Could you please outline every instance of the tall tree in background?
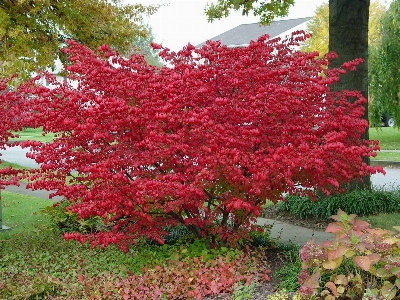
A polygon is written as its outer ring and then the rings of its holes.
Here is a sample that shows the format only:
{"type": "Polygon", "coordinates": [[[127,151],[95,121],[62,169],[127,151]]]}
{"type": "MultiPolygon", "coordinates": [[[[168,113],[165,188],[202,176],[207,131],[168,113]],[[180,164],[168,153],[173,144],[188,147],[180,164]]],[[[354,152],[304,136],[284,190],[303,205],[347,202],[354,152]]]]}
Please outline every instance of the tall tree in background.
{"type": "MultiPolygon", "coordinates": [[[[307,52],[318,51],[321,56],[325,54],[329,51],[329,4],[326,2],[316,8],[315,15],[311,18],[307,24],[307,31],[312,33],[312,37],[306,40],[300,49],[307,52]]],[[[371,2],[369,10],[368,41],[369,48],[377,46],[381,39],[381,30],[380,21],[387,7],[377,0],[371,2]]]]}
{"type": "Polygon", "coordinates": [[[260,16],[260,22],[263,24],[268,24],[273,21],[275,17],[287,16],[290,6],[294,5],[294,0],[270,0],[267,2],[255,0],[218,0],[216,4],[212,3],[206,7],[205,11],[209,21],[211,22],[216,19],[220,19],[228,16],[231,10],[242,10],[242,15],[248,15],[252,10],[254,15],[260,16]]]}
{"type": "MultiPolygon", "coordinates": [[[[370,0],[329,0],[329,51],[333,51],[337,53],[338,59],[332,60],[331,67],[339,67],[346,62],[357,58],[361,58],[365,61],[358,66],[357,69],[345,76],[341,76],[341,80],[332,86],[332,89],[337,91],[346,90],[359,90],[365,98],[368,99],[368,34],[369,12],[370,0]]],[[[350,189],[359,188],[370,188],[371,185],[370,176],[364,176],[362,184],[354,181],[350,189]]],[[[364,105],[364,112],[363,119],[368,120],[368,101],[364,105]]],[[[366,128],[361,138],[363,140],[369,140],[368,128],[366,128]]],[[[369,163],[369,157],[364,157],[364,162],[369,163]]]]}
{"type": "Polygon", "coordinates": [[[148,25],[147,30],[147,35],[145,36],[137,36],[134,40],[130,50],[127,52],[130,54],[136,53],[137,54],[142,54],[149,65],[160,67],[164,64],[163,63],[160,58],[158,53],[159,51],[154,49],[151,45],[151,43],[153,43],[155,38],[153,34],[152,30],[148,25]]]}
{"type": "Polygon", "coordinates": [[[306,40],[300,49],[307,52],[318,51],[321,56],[327,53],[329,48],[329,8],[328,3],[324,3],[316,8],[314,17],[310,19],[307,23],[307,31],[312,34],[312,37],[306,40]]]}
{"type": "Polygon", "coordinates": [[[396,127],[400,125],[400,38],[400,0],[394,0],[387,11],[384,15],[381,22],[381,28],[382,32],[381,37],[377,46],[372,48],[370,52],[371,63],[370,78],[370,92],[371,104],[370,102],[371,111],[370,118],[372,122],[379,123],[382,114],[387,113],[394,117],[396,127]]]}
{"type": "Polygon", "coordinates": [[[55,0],[5,0],[0,2],[0,75],[5,76],[18,72],[26,75],[33,71],[53,67],[57,58],[64,60],[59,49],[66,39],[73,39],[92,48],[96,48],[102,44],[107,44],[124,54],[129,49],[135,37],[139,36],[146,37],[147,30],[143,23],[143,16],[154,13],[159,6],[144,6],[140,4],[130,5],[124,5],[121,0],[71,0],[67,1],[55,0]]]}
{"type": "MultiPolygon", "coordinates": [[[[368,96],[368,28],[370,0],[329,0],[329,50],[334,51],[338,54],[339,58],[332,61],[332,67],[340,66],[345,62],[359,58],[364,59],[364,62],[358,66],[356,71],[348,74],[345,80],[341,80],[338,84],[332,87],[337,90],[359,90],[366,99],[368,96]]],[[[209,20],[219,19],[228,15],[231,9],[237,10],[242,9],[244,15],[252,11],[254,15],[260,16],[260,23],[267,24],[276,16],[287,15],[289,7],[294,4],[294,0],[271,0],[267,2],[256,0],[218,0],[216,5],[212,4],[205,9],[207,15],[209,20]],[[217,8],[221,8],[222,12],[217,12],[217,8]]],[[[363,179],[363,187],[370,188],[370,177],[368,176],[363,179]]],[[[368,121],[368,105],[366,102],[365,107],[364,119],[368,121]]],[[[361,139],[368,140],[368,129],[366,129],[361,139]]]]}
{"type": "MultiPolygon", "coordinates": [[[[381,43],[382,37],[381,20],[386,10],[386,6],[376,0],[371,2],[369,12],[368,36],[369,76],[369,99],[370,103],[369,108],[369,118],[372,124],[379,124],[381,121],[381,115],[387,111],[393,111],[393,109],[389,109],[382,97],[381,87],[383,82],[391,82],[382,77],[388,73],[380,67],[386,64],[379,58],[383,52],[382,47],[378,47],[381,43]],[[372,93],[375,94],[376,101],[372,102],[372,93]],[[376,76],[379,72],[383,72],[381,76],[376,76]],[[384,80],[378,83],[380,78],[384,80]]],[[[317,51],[322,55],[326,54],[329,50],[328,42],[329,36],[329,6],[327,2],[317,7],[314,17],[307,23],[307,31],[312,33],[312,37],[304,42],[301,49],[308,52],[317,51]]],[[[387,86],[390,88],[397,86],[391,84],[387,86]]],[[[394,98],[385,96],[384,99],[394,98]]],[[[395,31],[389,30],[390,34],[395,31]]],[[[394,18],[388,18],[390,21],[394,18]]],[[[393,23],[389,22],[389,26],[393,23]]],[[[395,45],[399,44],[396,41],[395,45]]]]}

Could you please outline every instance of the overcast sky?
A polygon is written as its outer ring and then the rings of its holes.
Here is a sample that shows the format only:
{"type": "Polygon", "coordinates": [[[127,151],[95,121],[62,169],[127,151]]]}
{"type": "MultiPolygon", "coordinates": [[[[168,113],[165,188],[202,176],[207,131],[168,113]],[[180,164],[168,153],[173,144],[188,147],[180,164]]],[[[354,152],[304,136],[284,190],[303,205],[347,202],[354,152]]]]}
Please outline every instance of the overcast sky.
{"type": "MultiPolygon", "coordinates": [[[[189,43],[196,45],[214,37],[239,25],[258,22],[259,18],[252,16],[242,16],[240,12],[232,12],[229,17],[209,24],[204,13],[204,9],[207,3],[211,3],[213,1],[193,0],[195,1],[185,0],[156,1],[150,0],[125,0],[126,3],[140,3],[144,4],[167,3],[171,4],[161,7],[158,12],[149,18],[148,22],[152,28],[155,36],[155,41],[172,50],[177,51],[189,43]]],[[[314,15],[316,7],[329,0],[296,0],[294,5],[290,10],[289,15],[286,19],[290,19],[306,17],[310,17],[314,15]]]]}

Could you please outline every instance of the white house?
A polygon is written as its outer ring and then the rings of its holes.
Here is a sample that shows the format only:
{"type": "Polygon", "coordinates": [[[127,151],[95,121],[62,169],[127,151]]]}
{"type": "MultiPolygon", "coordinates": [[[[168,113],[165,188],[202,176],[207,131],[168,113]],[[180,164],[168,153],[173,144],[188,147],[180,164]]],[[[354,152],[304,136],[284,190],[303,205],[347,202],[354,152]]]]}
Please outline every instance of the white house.
{"type": "MultiPolygon", "coordinates": [[[[280,20],[272,22],[266,26],[258,24],[260,23],[244,24],[240,25],[219,35],[209,39],[213,41],[221,41],[221,44],[226,45],[231,48],[236,47],[245,47],[249,45],[250,41],[255,41],[261,36],[267,34],[272,38],[276,38],[279,37],[283,38],[290,35],[294,31],[307,29],[307,21],[311,18],[297,18],[299,19],[280,20]]],[[[195,47],[199,48],[207,42],[203,42],[195,47]]]]}

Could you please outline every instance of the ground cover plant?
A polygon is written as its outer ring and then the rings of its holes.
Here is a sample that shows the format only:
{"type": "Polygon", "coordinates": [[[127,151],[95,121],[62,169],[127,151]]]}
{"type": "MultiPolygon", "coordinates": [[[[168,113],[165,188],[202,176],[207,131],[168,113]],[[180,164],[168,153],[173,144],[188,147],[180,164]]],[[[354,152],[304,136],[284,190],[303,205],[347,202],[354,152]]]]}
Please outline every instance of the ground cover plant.
{"type": "MultiPolygon", "coordinates": [[[[213,259],[227,260],[237,256],[247,266],[256,264],[255,260],[243,255],[243,250],[225,249],[210,251],[205,243],[200,241],[194,242],[193,236],[187,231],[171,234],[168,238],[176,237],[175,240],[161,247],[155,243],[143,242],[129,250],[127,254],[121,253],[116,247],[91,249],[90,245],[63,241],[58,221],[68,214],[61,228],[79,225],[73,230],[78,231],[82,228],[76,217],[71,217],[70,212],[61,209],[55,214],[56,218],[45,219],[54,211],[50,200],[35,199],[12,193],[4,192],[3,198],[6,204],[4,208],[4,216],[6,220],[15,219],[15,224],[25,223],[22,231],[20,226],[13,227],[12,231],[3,232],[0,236],[3,255],[0,260],[4,277],[0,280],[4,285],[0,295],[6,295],[8,299],[20,299],[22,295],[34,295],[40,299],[46,299],[49,295],[63,299],[67,295],[84,299],[102,292],[106,300],[121,296],[118,292],[123,284],[127,297],[141,292],[137,288],[137,280],[147,285],[161,280],[170,287],[168,299],[173,299],[173,293],[195,293],[195,279],[192,285],[183,284],[181,290],[176,285],[182,285],[180,281],[174,277],[175,267],[179,267],[179,274],[198,274],[198,269],[193,267],[205,258],[204,272],[217,272],[215,268],[218,262],[210,269],[213,259]],[[173,283],[164,278],[172,278],[173,283]],[[54,241],[49,245],[48,240],[54,241]],[[65,223],[71,224],[65,227],[65,223]]],[[[271,252],[269,259],[285,260],[285,266],[277,272],[269,274],[269,261],[259,255],[268,265],[257,265],[257,271],[264,270],[264,274],[254,273],[247,279],[254,278],[250,281],[236,282],[232,285],[214,287],[215,292],[230,297],[254,293],[258,284],[255,275],[260,277],[264,275],[281,280],[278,293],[266,299],[284,299],[290,297],[297,300],[293,294],[299,287],[297,278],[301,270],[301,262],[299,254],[299,248],[294,245],[277,244],[264,235],[254,232],[260,239],[255,238],[252,244],[266,253],[271,252]],[[289,294],[282,291],[287,290],[289,294]]],[[[247,268],[236,261],[235,269],[240,270],[234,276],[239,278],[247,268]]],[[[200,293],[208,294],[212,290],[199,288],[200,293]]],[[[387,221],[381,217],[381,221],[387,221]]],[[[157,297],[153,295],[149,299],[157,297]]],[[[141,298],[145,299],[144,293],[141,298]]]]}
{"type": "MultiPolygon", "coordinates": [[[[40,212],[53,201],[34,198],[6,192],[4,196],[5,201],[4,216],[7,221],[15,219],[11,231],[0,232],[0,299],[92,299],[97,296],[103,299],[170,299],[193,298],[200,299],[208,295],[225,294],[243,294],[259,282],[269,280],[270,272],[261,251],[245,250],[223,248],[210,250],[204,240],[194,240],[192,235],[187,231],[170,243],[162,245],[143,239],[126,253],[121,252],[115,245],[104,249],[91,247],[88,243],[66,242],[58,229],[59,224],[53,218],[47,218],[47,211],[43,216],[40,212]],[[23,230],[19,230],[22,222],[25,222],[23,230]],[[18,213],[18,209],[25,209],[18,213]]],[[[270,239],[268,246],[272,247],[270,239]]],[[[265,237],[269,236],[266,230],[265,237]]]]}
{"type": "Polygon", "coordinates": [[[167,49],[160,49],[160,55],[169,63],[162,68],[150,67],[140,55],[124,59],[105,45],[94,51],[71,41],[65,50],[72,63],[66,67],[70,78],[77,81],[77,89],[67,82],[59,83],[47,75],[55,89],[34,85],[34,80],[21,86],[16,94],[34,95],[29,102],[28,126],[43,126],[44,133],[51,132],[56,136],[51,143],[24,142],[20,144],[31,149],[29,156],[41,164],[41,170],[30,170],[27,176],[33,188],[56,189],[56,194],[65,196],[71,203],[70,209],[82,218],[99,216],[111,230],[87,235],[70,234],[66,237],[83,241],[84,237],[96,245],[117,244],[127,252],[127,245],[144,235],[162,244],[166,226],[185,225],[198,239],[205,239],[210,248],[232,244],[248,235],[254,217],[258,216],[266,199],[277,202],[283,192],[312,194],[315,187],[327,193],[338,190],[344,183],[382,169],[365,165],[363,158],[375,155],[377,144],[359,139],[369,125],[362,119],[364,98],[356,91],[332,92],[329,86],[338,80],[339,75],[355,69],[360,60],[345,63],[340,70],[327,68],[334,54],[318,59],[318,53],[303,53],[292,49],[306,37],[300,32],[284,41],[262,37],[245,48],[228,49],[217,42],[210,42],[199,50],[189,45],[178,53],[172,53],[167,49]]]}
{"type": "Polygon", "coordinates": [[[399,295],[400,283],[400,258],[399,254],[400,236],[400,226],[394,227],[392,231],[375,228],[371,228],[369,223],[358,219],[354,214],[349,215],[339,209],[338,214],[331,217],[336,221],[328,225],[326,232],[334,233],[334,240],[326,241],[320,244],[316,244],[312,241],[308,242],[301,250],[302,270],[299,276],[300,287],[299,292],[308,297],[319,295],[322,299],[397,299],[399,295]],[[324,275],[326,280],[321,280],[324,275]]]}
{"type": "Polygon", "coordinates": [[[97,296],[103,299],[171,299],[194,298],[201,299],[206,296],[233,292],[235,285],[247,285],[269,279],[269,270],[257,263],[257,258],[238,250],[223,249],[210,251],[205,243],[199,241],[194,244],[166,245],[161,246],[151,245],[142,242],[125,253],[111,246],[106,249],[93,249],[90,245],[64,241],[60,235],[52,231],[43,231],[38,235],[16,234],[9,240],[1,240],[0,287],[0,296],[4,299],[92,299],[97,296]]]}

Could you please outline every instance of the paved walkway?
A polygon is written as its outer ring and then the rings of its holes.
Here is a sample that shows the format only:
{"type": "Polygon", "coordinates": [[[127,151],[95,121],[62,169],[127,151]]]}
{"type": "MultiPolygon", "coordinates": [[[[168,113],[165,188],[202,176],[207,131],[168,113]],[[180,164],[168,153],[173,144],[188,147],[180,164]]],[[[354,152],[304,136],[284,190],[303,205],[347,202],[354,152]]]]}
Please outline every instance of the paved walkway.
{"type": "Polygon", "coordinates": [[[294,225],[286,223],[279,221],[262,218],[257,218],[257,225],[272,225],[271,233],[271,237],[279,240],[283,242],[291,242],[295,244],[300,246],[304,245],[308,241],[314,239],[315,243],[320,243],[324,241],[329,239],[333,239],[333,235],[322,231],[318,231],[294,225]]]}
{"type": "MultiPolygon", "coordinates": [[[[25,183],[20,183],[20,186],[13,186],[15,185],[5,187],[5,190],[10,192],[28,195],[33,196],[39,198],[49,199],[49,194],[50,196],[51,192],[44,190],[35,190],[27,189],[25,183]]],[[[50,200],[58,201],[62,199],[63,198],[59,196],[55,196],[50,200]]]]}

